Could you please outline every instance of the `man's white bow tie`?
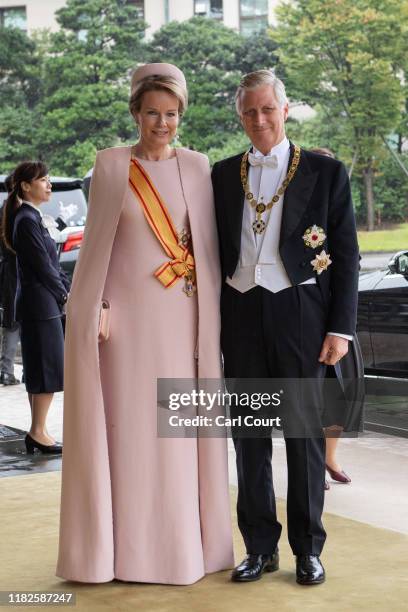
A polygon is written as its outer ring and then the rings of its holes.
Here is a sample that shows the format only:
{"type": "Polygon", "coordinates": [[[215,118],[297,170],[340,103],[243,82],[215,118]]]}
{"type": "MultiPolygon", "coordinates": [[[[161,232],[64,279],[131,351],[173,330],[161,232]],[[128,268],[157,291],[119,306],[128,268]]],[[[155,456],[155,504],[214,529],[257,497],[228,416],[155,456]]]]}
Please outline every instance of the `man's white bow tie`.
{"type": "Polygon", "coordinates": [[[248,156],[248,160],[251,166],[266,166],[272,168],[278,168],[278,159],[275,154],[268,156],[258,156],[250,152],[248,156]]]}

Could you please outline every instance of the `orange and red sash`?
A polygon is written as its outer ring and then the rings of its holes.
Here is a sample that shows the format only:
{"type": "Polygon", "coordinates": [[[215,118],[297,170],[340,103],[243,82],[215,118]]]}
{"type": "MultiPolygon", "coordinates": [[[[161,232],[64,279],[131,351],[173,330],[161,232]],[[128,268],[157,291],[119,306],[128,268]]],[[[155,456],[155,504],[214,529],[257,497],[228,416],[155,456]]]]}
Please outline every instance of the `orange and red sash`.
{"type": "MultiPolygon", "coordinates": [[[[195,282],[195,265],[194,258],[188,248],[179,244],[179,238],[169,213],[161,197],[147,172],[136,159],[132,159],[129,171],[129,182],[132,190],[140,203],[147,221],[170,260],[159,267],[153,275],[167,288],[173,286],[180,278],[185,277],[186,281],[186,286],[190,286],[191,292],[195,282]]],[[[189,291],[184,290],[189,296],[189,291]]]]}

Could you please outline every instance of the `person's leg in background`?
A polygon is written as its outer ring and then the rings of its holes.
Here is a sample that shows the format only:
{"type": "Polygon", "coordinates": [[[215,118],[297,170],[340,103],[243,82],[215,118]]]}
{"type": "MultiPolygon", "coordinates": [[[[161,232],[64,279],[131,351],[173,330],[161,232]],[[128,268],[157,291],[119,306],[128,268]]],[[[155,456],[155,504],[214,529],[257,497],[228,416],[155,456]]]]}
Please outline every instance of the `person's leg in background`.
{"type": "Polygon", "coordinates": [[[12,328],[3,328],[2,333],[0,369],[0,384],[9,385],[19,384],[21,382],[14,375],[14,367],[15,357],[20,336],[20,328],[17,322],[12,328]]]}
{"type": "MultiPolygon", "coordinates": [[[[326,444],[326,468],[332,479],[343,484],[347,484],[351,482],[351,478],[344,471],[338,462],[336,456],[339,440],[343,431],[343,427],[335,425],[325,428],[326,444]]],[[[326,482],[326,490],[330,488],[330,485],[326,482]]]]}
{"type": "Polygon", "coordinates": [[[46,421],[48,413],[53,397],[54,393],[41,393],[37,394],[28,394],[31,407],[32,419],[31,427],[29,433],[34,440],[45,445],[55,444],[55,440],[48,434],[46,426],[46,421]]]}

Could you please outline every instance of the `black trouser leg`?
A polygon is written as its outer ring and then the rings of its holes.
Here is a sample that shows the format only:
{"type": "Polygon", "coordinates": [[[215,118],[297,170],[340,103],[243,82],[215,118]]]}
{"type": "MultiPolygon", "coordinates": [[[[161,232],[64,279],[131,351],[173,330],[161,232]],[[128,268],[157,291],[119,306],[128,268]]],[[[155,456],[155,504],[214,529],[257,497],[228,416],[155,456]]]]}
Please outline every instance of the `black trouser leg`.
{"type": "MultiPolygon", "coordinates": [[[[237,437],[237,429],[233,428],[232,434],[235,448],[238,482],[238,493],[237,510],[238,524],[248,553],[269,554],[274,552],[280,536],[282,528],[277,519],[275,498],[273,486],[271,461],[272,455],[272,437],[237,437]]],[[[243,295],[227,286],[223,290],[223,302],[222,345],[225,377],[242,379],[228,391],[233,392],[249,392],[257,390],[251,382],[245,382],[246,378],[268,378],[267,359],[259,314],[261,307],[261,289],[255,289],[243,295]]],[[[231,416],[250,414],[251,410],[234,406],[231,409],[231,416]]],[[[245,428],[241,428],[240,434],[245,436],[245,428]]]]}
{"type": "Polygon", "coordinates": [[[324,502],[325,456],[325,438],[285,438],[288,474],[287,508],[288,534],[289,543],[295,555],[304,554],[320,554],[324,545],[326,534],[321,519],[324,502]]]}
{"type": "MultiPolygon", "coordinates": [[[[324,495],[324,438],[319,416],[319,381],[324,375],[325,368],[317,361],[325,333],[325,313],[318,286],[312,285],[302,287],[294,287],[275,294],[258,287],[242,294],[230,288],[224,288],[222,307],[222,347],[224,355],[226,377],[254,378],[303,379],[298,393],[298,382],[289,383],[289,393],[285,396],[284,411],[286,422],[284,429],[288,467],[288,530],[290,543],[294,553],[320,554],[326,536],[321,520],[324,495]],[[310,383],[303,378],[312,379],[310,383]]],[[[271,468],[272,442],[269,438],[238,438],[233,440],[236,448],[239,491],[238,500],[238,521],[248,552],[271,553],[279,538],[282,528],[277,520],[271,468]]]]}
{"type": "Polygon", "coordinates": [[[236,454],[238,481],[238,498],[237,507],[238,525],[244,540],[248,553],[269,554],[274,552],[281,534],[282,526],[277,520],[275,496],[273,486],[271,461],[272,455],[272,438],[234,438],[236,454]]]}

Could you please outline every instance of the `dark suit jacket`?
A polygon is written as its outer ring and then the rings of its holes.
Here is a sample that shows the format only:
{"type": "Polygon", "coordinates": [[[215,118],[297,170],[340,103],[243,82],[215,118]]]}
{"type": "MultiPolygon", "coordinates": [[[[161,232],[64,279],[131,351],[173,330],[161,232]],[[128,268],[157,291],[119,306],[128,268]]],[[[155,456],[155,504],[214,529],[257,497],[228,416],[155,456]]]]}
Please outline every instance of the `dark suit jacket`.
{"type": "MultiPolygon", "coordinates": [[[[3,318],[1,323],[3,327],[8,328],[14,327],[16,323],[14,319],[14,307],[17,281],[16,270],[16,256],[11,251],[7,249],[0,235],[0,303],[3,309],[3,318]]],[[[3,205],[0,209],[0,226],[2,221],[3,211],[3,205]]]]}
{"type": "Polygon", "coordinates": [[[67,293],[70,287],[70,280],[60,268],[56,246],[47,229],[42,225],[40,213],[30,206],[23,203],[17,211],[14,222],[13,235],[13,247],[17,254],[17,287],[15,307],[16,311],[16,320],[45,320],[61,316],[63,306],[67,299],[67,293]]]}
{"type": "MultiPolygon", "coordinates": [[[[359,255],[356,228],[349,181],[345,167],[340,161],[302,149],[298,169],[287,189],[284,197],[279,252],[292,285],[296,285],[316,275],[327,310],[327,330],[351,335],[355,333],[357,311],[359,255]],[[302,237],[306,229],[315,224],[324,229],[327,238],[323,246],[316,249],[305,246],[302,237]],[[333,263],[318,276],[314,271],[310,262],[324,249],[330,255],[333,263]]],[[[215,164],[212,172],[223,279],[233,275],[239,260],[244,196],[240,175],[241,154],[215,164]]],[[[291,142],[290,163],[293,156],[294,147],[291,142]]]]}

